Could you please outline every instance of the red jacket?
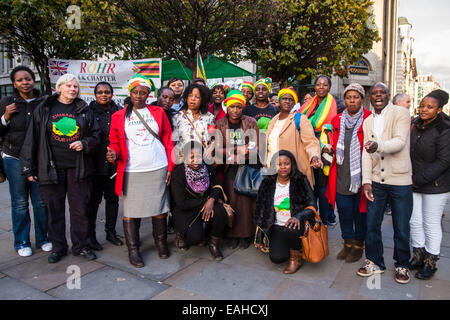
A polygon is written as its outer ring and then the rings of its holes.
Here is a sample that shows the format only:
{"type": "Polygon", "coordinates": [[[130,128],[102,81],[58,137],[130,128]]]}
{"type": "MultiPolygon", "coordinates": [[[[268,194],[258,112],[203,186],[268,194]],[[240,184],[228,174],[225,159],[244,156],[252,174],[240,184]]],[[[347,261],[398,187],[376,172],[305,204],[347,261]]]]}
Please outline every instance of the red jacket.
{"type": "MultiPolygon", "coordinates": [[[[110,143],[108,147],[115,151],[117,155],[117,160],[118,164],[115,191],[117,195],[121,196],[123,187],[123,178],[128,156],[128,151],[126,142],[125,127],[125,118],[126,110],[125,108],[114,113],[111,118],[110,138],[109,136],[110,143]]],[[[166,151],[168,162],[168,171],[171,172],[175,165],[172,158],[172,153],[174,146],[172,138],[172,131],[170,123],[163,109],[157,106],[147,105],[147,107],[157,123],[159,128],[159,136],[166,151]]]]}
{"type": "MultiPolygon", "coordinates": [[[[328,201],[334,208],[335,204],[336,196],[337,173],[336,154],[336,149],[339,137],[340,131],[340,125],[341,121],[342,113],[337,115],[332,119],[331,123],[333,127],[333,137],[331,143],[334,151],[334,155],[332,165],[331,165],[329,177],[325,195],[327,197],[328,201]]],[[[364,121],[363,120],[363,122],[357,132],[357,135],[360,142],[361,154],[363,150],[364,140],[363,125],[364,121]]],[[[367,200],[362,189],[361,195],[360,206],[360,212],[366,212],[367,204],[367,200]]],[[[363,117],[364,120],[372,113],[364,108],[363,111],[364,112],[363,117]]]]}

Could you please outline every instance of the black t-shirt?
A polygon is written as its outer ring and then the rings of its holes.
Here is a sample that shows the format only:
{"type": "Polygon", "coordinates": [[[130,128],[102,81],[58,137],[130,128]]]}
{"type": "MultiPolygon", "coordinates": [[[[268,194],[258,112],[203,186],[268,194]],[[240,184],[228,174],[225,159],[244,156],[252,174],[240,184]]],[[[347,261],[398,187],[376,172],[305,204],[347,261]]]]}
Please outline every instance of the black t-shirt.
{"type": "Polygon", "coordinates": [[[50,118],[48,127],[49,135],[49,144],[54,158],[55,164],[58,169],[72,168],[76,167],[76,162],[78,151],[69,148],[69,145],[74,142],[81,139],[80,127],[76,120],[76,115],[74,109],[76,104],[66,104],[56,101],[51,108],[50,113],[50,118]]]}
{"type": "Polygon", "coordinates": [[[279,113],[279,110],[275,107],[273,105],[269,104],[264,108],[259,108],[254,104],[244,108],[243,115],[249,116],[254,118],[257,121],[259,129],[263,130],[267,129],[268,124],[273,117],[279,113]]]}

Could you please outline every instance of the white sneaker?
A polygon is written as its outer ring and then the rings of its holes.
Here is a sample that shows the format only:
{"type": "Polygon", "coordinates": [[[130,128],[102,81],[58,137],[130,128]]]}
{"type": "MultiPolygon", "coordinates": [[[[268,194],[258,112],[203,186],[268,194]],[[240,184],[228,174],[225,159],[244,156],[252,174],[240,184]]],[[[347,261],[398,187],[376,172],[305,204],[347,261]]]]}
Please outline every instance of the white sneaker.
{"type": "Polygon", "coordinates": [[[32,254],[32,249],[29,247],[24,247],[26,248],[19,249],[18,252],[19,256],[26,257],[31,256],[32,254]]]}
{"type": "Polygon", "coordinates": [[[42,250],[46,252],[48,252],[52,251],[52,243],[50,242],[46,242],[48,243],[43,244],[41,247],[42,250]]]}

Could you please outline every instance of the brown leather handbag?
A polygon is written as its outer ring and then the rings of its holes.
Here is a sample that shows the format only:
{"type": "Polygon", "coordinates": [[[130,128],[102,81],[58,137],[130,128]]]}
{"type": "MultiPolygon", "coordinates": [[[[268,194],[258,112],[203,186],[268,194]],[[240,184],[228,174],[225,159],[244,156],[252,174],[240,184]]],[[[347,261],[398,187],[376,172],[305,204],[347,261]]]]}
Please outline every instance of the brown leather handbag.
{"type": "Polygon", "coordinates": [[[304,235],[300,237],[303,247],[302,258],[307,261],[314,263],[318,263],[324,259],[329,255],[328,241],[327,226],[323,224],[317,211],[314,207],[307,207],[307,209],[312,209],[315,213],[315,224],[312,228],[307,220],[305,223],[305,230],[304,235]]]}
{"type": "Polygon", "coordinates": [[[223,202],[220,198],[219,202],[224,208],[227,214],[227,226],[230,228],[232,228],[234,220],[234,217],[235,211],[231,206],[231,205],[227,203],[228,201],[227,197],[222,186],[218,185],[215,185],[211,188],[217,188],[221,190],[222,192],[223,198],[223,202]]]}

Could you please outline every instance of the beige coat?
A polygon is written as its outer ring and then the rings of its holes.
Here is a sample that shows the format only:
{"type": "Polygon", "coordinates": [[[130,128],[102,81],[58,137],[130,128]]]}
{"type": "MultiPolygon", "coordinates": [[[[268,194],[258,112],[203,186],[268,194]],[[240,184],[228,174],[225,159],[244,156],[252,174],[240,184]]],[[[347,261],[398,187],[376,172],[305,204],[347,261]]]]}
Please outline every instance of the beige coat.
{"type": "MultiPolygon", "coordinates": [[[[320,159],[321,153],[320,144],[314,133],[314,130],[309,120],[306,116],[302,116],[300,120],[301,138],[295,125],[295,113],[291,113],[286,122],[281,130],[278,143],[278,149],[290,151],[295,157],[299,170],[306,175],[312,187],[314,187],[314,177],[313,170],[310,164],[313,157],[316,156],[320,159]]],[[[278,120],[280,114],[277,114],[270,122],[266,134],[266,142],[269,143],[269,138],[275,124],[278,120]]]]}
{"type": "Polygon", "coordinates": [[[378,140],[373,128],[374,119],[372,114],[365,120],[363,125],[364,135],[364,144],[370,141],[374,141],[378,143],[378,150],[372,154],[367,153],[364,147],[362,158],[362,185],[374,182],[385,184],[403,186],[412,184],[412,169],[410,157],[410,128],[411,122],[408,110],[390,103],[386,108],[384,123],[384,128],[381,141],[378,140]]]}

